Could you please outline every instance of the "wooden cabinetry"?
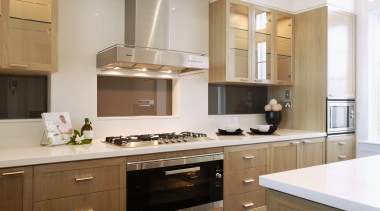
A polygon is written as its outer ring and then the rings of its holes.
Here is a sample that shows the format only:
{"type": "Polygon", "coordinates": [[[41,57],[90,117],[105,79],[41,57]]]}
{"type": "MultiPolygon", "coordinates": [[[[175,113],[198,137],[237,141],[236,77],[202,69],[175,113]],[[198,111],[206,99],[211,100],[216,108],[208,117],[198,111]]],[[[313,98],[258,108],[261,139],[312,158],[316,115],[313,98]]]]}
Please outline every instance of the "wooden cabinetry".
{"type": "Polygon", "coordinates": [[[210,40],[209,38],[210,47],[209,51],[210,57],[209,83],[224,83],[269,84],[277,84],[294,85],[293,38],[294,19],[293,15],[266,8],[261,7],[241,1],[219,0],[210,3],[210,40]]]}
{"type": "Polygon", "coordinates": [[[269,144],[256,144],[254,145],[245,145],[241,146],[225,147],[224,166],[224,210],[250,210],[259,208],[265,206],[265,191],[264,187],[259,186],[259,176],[267,173],[267,169],[269,156],[269,144]]]}
{"type": "Polygon", "coordinates": [[[33,175],[33,167],[18,167],[16,168],[12,168],[0,169],[0,210],[25,211],[32,209],[32,189],[33,185],[32,181],[33,175]]]}
{"type": "Polygon", "coordinates": [[[270,143],[270,167],[269,172],[272,173],[306,167],[323,164],[325,163],[325,138],[315,138],[311,139],[304,139],[280,142],[270,143]]]}
{"type": "Polygon", "coordinates": [[[316,210],[315,211],[319,210],[328,211],[336,211],[341,210],[332,207],[315,202],[304,199],[294,196],[280,192],[271,189],[267,189],[267,211],[276,211],[280,210],[293,211],[316,210]]]}
{"type": "Polygon", "coordinates": [[[126,158],[113,158],[107,159],[86,161],[82,161],[35,166],[34,174],[35,176],[34,180],[33,199],[33,210],[39,211],[48,210],[116,210],[126,210],[126,158]]]}
{"type": "Polygon", "coordinates": [[[2,17],[1,21],[2,27],[1,37],[2,49],[2,58],[1,67],[8,70],[39,71],[57,71],[57,22],[58,0],[41,0],[31,1],[9,0],[3,0],[1,3],[2,17]]]}
{"type": "Polygon", "coordinates": [[[353,134],[349,134],[351,135],[347,135],[329,136],[327,137],[326,162],[329,163],[340,161],[347,160],[355,158],[355,135],[353,134]]]}

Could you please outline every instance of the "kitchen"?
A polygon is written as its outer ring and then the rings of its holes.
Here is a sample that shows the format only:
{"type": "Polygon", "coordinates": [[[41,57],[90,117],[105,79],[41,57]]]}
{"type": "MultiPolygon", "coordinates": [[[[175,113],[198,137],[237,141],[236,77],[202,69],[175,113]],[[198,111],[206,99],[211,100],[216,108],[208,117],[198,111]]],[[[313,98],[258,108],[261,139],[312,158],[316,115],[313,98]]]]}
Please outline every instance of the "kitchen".
{"type": "MultiPolygon", "coordinates": [[[[123,43],[124,37],[124,9],[122,0],[108,2],[100,1],[59,1],[59,45],[58,72],[50,75],[50,111],[68,111],[75,128],[79,128],[82,124],[84,117],[88,117],[92,120],[95,131],[95,138],[102,139],[111,134],[125,134],[127,129],[128,134],[165,131],[180,131],[187,130],[194,131],[215,130],[222,125],[231,124],[237,124],[242,128],[248,128],[254,124],[258,124],[264,121],[263,115],[246,115],[208,116],[207,101],[208,103],[207,88],[208,74],[200,74],[181,77],[178,86],[178,104],[176,108],[176,115],[171,117],[113,118],[97,118],[96,100],[96,73],[101,71],[95,69],[95,56],[98,51],[116,43],[123,43]],[[196,102],[196,109],[194,109],[194,102],[196,102]],[[153,130],[147,132],[147,128],[153,130]]],[[[39,143],[43,134],[43,128],[40,120],[2,120],[0,124],[2,133],[0,134],[3,146],[10,146],[15,144],[34,145],[39,143]],[[22,134],[15,131],[23,131],[22,134]]],[[[267,5],[276,8],[280,8],[286,11],[301,11],[305,8],[312,8],[323,4],[326,2],[316,1],[311,5],[303,5],[299,3],[295,6],[281,2],[254,1],[255,3],[267,5]]],[[[358,113],[358,121],[362,118],[358,113]]]]}

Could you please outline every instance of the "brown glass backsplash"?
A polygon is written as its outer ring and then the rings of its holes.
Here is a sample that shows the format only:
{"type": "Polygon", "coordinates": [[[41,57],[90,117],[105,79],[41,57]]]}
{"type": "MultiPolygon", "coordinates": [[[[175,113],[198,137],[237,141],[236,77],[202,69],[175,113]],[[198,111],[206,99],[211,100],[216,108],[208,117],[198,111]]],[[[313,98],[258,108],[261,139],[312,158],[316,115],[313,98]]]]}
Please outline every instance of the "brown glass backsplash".
{"type": "Polygon", "coordinates": [[[209,84],[208,88],[208,107],[209,115],[241,114],[259,114],[264,113],[264,107],[267,103],[268,93],[267,87],[248,86],[226,85],[213,84],[209,84]]]}

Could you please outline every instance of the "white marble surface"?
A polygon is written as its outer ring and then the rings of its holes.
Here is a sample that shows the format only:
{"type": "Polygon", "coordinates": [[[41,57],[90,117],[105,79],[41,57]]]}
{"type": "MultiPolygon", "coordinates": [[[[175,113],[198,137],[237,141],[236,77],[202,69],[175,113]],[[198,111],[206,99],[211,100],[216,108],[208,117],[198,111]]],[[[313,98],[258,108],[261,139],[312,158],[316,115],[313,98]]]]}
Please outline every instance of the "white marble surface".
{"type": "Polygon", "coordinates": [[[260,185],[289,194],[341,209],[351,211],[369,211],[380,210],[380,172],[379,168],[380,160],[380,155],[372,156],[334,163],[311,167],[295,170],[260,176],[260,185]]]}
{"type": "Polygon", "coordinates": [[[17,144],[0,145],[0,168],[17,166],[34,165],[39,164],[91,159],[116,157],[143,154],[176,151],[207,148],[228,146],[269,142],[319,137],[326,136],[326,133],[322,132],[303,131],[291,130],[278,130],[272,135],[251,135],[245,132],[244,131],[244,136],[217,136],[215,132],[210,132],[207,136],[215,140],[198,142],[152,146],[135,148],[123,148],[103,143],[102,140],[93,140],[93,143],[86,145],[63,145],[50,147],[48,146],[17,144]]]}

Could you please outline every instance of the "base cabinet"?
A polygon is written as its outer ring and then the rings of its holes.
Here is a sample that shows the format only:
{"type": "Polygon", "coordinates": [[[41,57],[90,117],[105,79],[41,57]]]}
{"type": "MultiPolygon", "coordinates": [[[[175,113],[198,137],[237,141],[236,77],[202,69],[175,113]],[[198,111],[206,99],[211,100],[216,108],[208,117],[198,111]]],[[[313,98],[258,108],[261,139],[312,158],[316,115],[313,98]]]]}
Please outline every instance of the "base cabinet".
{"type": "Polygon", "coordinates": [[[305,211],[305,210],[312,211],[321,211],[319,210],[328,211],[336,211],[341,210],[332,207],[301,198],[291,195],[276,191],[271,189],[267,189],[266,195],[267,199],[267,211],[305,211]]]}
{"type": "Polygon", "coordinates": [[[355,135],[353,134],[349,135],[328,136],[327,139],[327,145],[326,149],[327,159],[326,159],[328,164],[329,163],[347,160],[355,158],[355,135]]]}
{"type": "Polygon", "coordinates": [[[33,192],[34,210],[38,211],[53,210],[113,210],[117,211],[126,209],[126,158],[113,158],[111,159],[105,159],[85,161],[69,162],[65,163],[41,165],[34,167],[34,183],[33,192]]]}
{"type": "Polygon", "coordinates": [[[269,144],[256,144],[254,145],[244,145],[240,146],[226,147],[224,153],[224,210],[232,210],[237,211],[254,210],[265,207],[265,188],[259,185],[259,176],[267,173],[269,150],[269,144]]]}
{"type": "Polygon", "coordinates": [[[12,168],[0,169],[0,211],[6,210],[13,211],[28,211],[32,209],[32,189],[33,167],[18,167],[16,168],[12,168]]]}

